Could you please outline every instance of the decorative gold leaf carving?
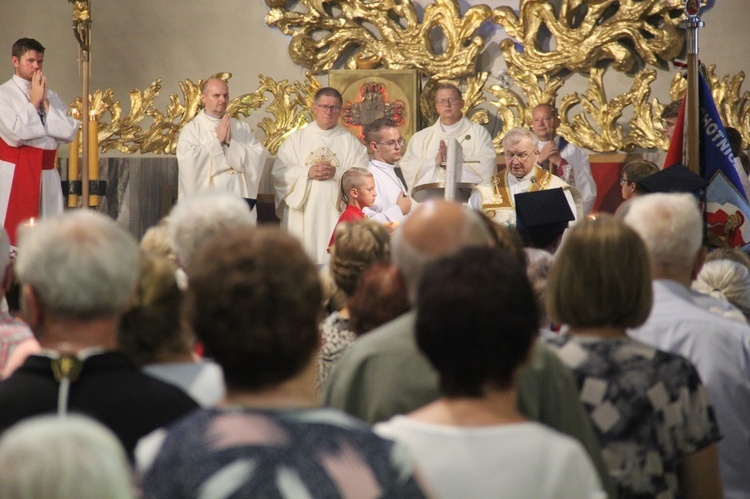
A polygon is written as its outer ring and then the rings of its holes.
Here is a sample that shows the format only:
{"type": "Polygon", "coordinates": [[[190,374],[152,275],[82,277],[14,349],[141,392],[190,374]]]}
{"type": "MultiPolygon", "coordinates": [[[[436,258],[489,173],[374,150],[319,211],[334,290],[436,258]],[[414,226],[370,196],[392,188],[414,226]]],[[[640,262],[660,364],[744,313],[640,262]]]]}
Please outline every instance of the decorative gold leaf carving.
{"type": "Polygon", "coordinates": [[[658,65],[668,61],[679,55],[684,44],[683,34],[677,30],[684,0],[601,0],[585,2],[581,0],[563,0],[557,17],[554,8],[547,0],[521,0],[518,17],[510,7],[498,7],[492,11],[492,21],[502,26],[511,38],[515,38],[524,49],[520,51],[512,39],[503,40],[500,45],[507,64],[538,74],[556,74],[564,69],[571,71],[587,71],[604,61],[611,61],[616,70],[626,72],[633,68],[636,53],[646,64],[658,65]],[[547,51],[541,47],[540,33],[544,33],[544,27],[551,35],[553,48],[547,51]]]}
{"type": "Polygon", "coordinates": [[[438,79],[453,79],[476,72],[476,59],[484,46],[485,40],[476,34],[480,25],[490,17],[491,9],[485,5],[472,6],[461,16],[457,0],[437,0],[425,8],[421,24],[412,2],[391,0],[300,0],[300,4],[309,10],[304,13],[274,8],[266,15],[266,24],[292,37],[289,48],[291,60],[317,74],[333,69],[340,63],[351,69],[357,68],[355,58],[365,59],[380,56],[383,67],[389,69],[417,69],[421,74],[438,79]],[[441,51],[432,47],[431,37],[437,29],[444,35],[444,47],[441,51]],[[344,60],[349,50],[354,52],[344,60]]]}

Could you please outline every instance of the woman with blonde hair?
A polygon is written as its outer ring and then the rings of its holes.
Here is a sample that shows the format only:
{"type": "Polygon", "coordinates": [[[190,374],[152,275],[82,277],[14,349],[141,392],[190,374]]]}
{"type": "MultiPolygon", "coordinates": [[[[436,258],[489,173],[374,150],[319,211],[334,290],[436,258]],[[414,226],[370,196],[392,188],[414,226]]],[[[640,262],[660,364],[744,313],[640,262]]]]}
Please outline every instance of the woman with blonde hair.
{"type": "Polygon", "coordinates": [[[318,368],[318,384],[322,384],[335,363],[356,338],[351,326],[348,302],[354,294],[360,277],[373,263],[390,260],[390,236],[384,226],[376,222],[365,219],[340,224],[336,229],[334,242],[331,251],[330,273],[336,285],[346,295],[346,303],[342,309],[335,311],[325,318],[320,325],[321,335],[321,347],[318,368]]]}
{"type": "Polygon", "coordinates": [[[568,335],[545,340],[573,371],[580,390],[580,397],[598,435],[609,471],[621,497],[721,497],[716,443],[721,437],[715,417],[700,379],[693,365],[681,356],[661,351],[628,337],[626,329],[639,327],[649,316],[653,300],[648,251],[637,233],[620,220],[600,215],[596,220],[583,222],[570,230],[565,243],[557,255],[549,276],[546,299],[548,313],[554,321],[569,326],[568,335]]]}

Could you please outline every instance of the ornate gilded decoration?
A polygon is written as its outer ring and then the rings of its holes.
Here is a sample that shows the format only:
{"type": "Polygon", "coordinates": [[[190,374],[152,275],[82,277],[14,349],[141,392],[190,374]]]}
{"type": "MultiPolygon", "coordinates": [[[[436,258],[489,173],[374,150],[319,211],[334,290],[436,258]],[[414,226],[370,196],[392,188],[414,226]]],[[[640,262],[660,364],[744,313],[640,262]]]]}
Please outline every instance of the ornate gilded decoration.
{"type": "Polygon", "coordinates": [[[521,68],[537,75],[558,73],[563,70],[586,72],[598,64],[611,61],[617,71],[626,72],[632,69],[637,55],[646,63],[652,65],[664,64],[680,54],[684,43],[684,36],[678,29],[680,18],[674,14],[682,11],[684,0],[601,0],[595,1],[573,0],[562,0],[558,15],[548,0],[521,0],[519,17],[508,7],[498,7],[492,11],[492,21],[502,26],[511,38],[501,41],[501,49],[509,67],[521,68]],[[544,26],[554,40],[554,48],[548,51],[542,49],[540,35],[544,26]],[[518,50],[513,38],[523,47],[523,51],[518,50]]]}
{"type": "MultiPolygon", "coordinates": [[[[435,119],[434,88],[442,79],[458,84],[464,93],[464,113],[477,123],[493,123],[495,149],[502,152],[501,138],[509,128],[530,125],[531,108],[545,101],[557,105],[562,122],[560,131],[570,142],[597,152],[656,147],[666,149],[667,139],[657,117],[665,105],[650,96],[657,68],[666,69],[668,62],[682,52],[685,40],[678,26],[683,17],[684,0],[519,0],[518,14],[508,7],[471,6],[462,13],[458,0],[437,0],[425,6],[420,20],[416,6],[409,0],[265,0],[270,9],[264,22],[290,37],[289,54],[294,62],[310,70],[305,82],[277,82],[260,74],[260,87],[233,100],[228,110],[233,117],[262,111],[270,115],[259,122],[266,147],[274,154],[287,135],[311,121],[312,94],[321,86],[313,76],[338,68],[416,69],[424,81],[419,107],[427,125],[435,119]],[[499,24],[510,37],[499,44],[508,69],[498,84],[489,80],[489,73],[479,70],[479,58],[486,44],[479,31],[483,23],[499,24]],[[621,95],[607,97],[605,75],[612,71],[623,73],[633,84],[621,95]],[[563,91],[572,74],[588,77],[588,89],[580,95],[563,91]]],[[[168,108],[162,112],[153,104],[162,87],[158,79],[145,90],[130,91],[130,114],[122,117],[120,105],[110,90],[95,92],[91,102],[100,116],[109,114],[111,122],[100,121],[99,138],[102,151],[115,149],[125,153],[174,153],[179,130],[200,110],[199,83],[187,79],[179,83],[183,97],[171,93],[168,108]],[[147,127],[146,116],[154,120],[147,127]]],[[[746,143],[750,143],[750,94],[740,92],[745,73],[719,78],[709,66],[709,82],[724,122],[739,129],[746,143]]],[[[74,24],[87,22],[87,1],[68,0],[75,5],[74,24]]],[[[684,81],[676,75],[669,92],[672,99],[684,94],[684,81]]]]}
{"type": "MultiPolygon", "coordinates": [[[[183,96],[182,102],[176,94],[169,94],[170,103],[164,113],[153,104],[161,92],[161,79],[154,81],[145,91],[134,90],[130,92],[130,113],[123,117],[120,102],[115,99],[111,88],[105,91],[97,90],[90,98],[90,112],[99,119],[99,145],[102,151],[117,150],[126,154],[140,153],[175,154],[179,131],[201,110],[200,89],[203,79],[194,84],[189,78],[179,83],[183,96]],[[149,116],[152,120],[151,125],[145,129],[140,125],[149,116]],[[108,114],[111,121],[102,118],[108,114]]],[[[264,145],[274,154],[288,134],[311,121],[312,96],[321,85],[310,75],[305,86],[298,82],[291,85],[284,81],[278,83],[260,74],[261,86],[254,92],[241,95],[233,99],[227,107],[227,112],[234,117],[241,115],[248,116],[266,102],[265,93],[270,93],[275,100],[265,110],[273,115],[273,119],[266,117],[257,125],[265,132],[264,145]]],[[[219,73],[211,76],[227,81],[233,76],[229,73],[219,73]]],[[[82,105],[79,97],[70,105],[80,113],[82,105]]]]}

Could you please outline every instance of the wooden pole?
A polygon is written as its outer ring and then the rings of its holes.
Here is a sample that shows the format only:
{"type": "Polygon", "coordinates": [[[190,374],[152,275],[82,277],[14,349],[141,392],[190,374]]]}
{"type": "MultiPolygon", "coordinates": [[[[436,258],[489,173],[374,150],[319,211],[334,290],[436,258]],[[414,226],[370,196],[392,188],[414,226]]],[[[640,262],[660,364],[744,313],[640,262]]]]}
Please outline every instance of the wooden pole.
{"type": "Polygon", "coordinates": [[[687,73],[687,133],[688,155],[688,168],[693,172],[700,175],[700,153],[699,132],[700,128],[699,103],[699,72],[700,68],[698,34],[698,29],[704,25],[699,16],[701,5],[700,0],[687,0],[685,8],[687,19],[680,24],[686,30],[688,75],[687,73]]]}

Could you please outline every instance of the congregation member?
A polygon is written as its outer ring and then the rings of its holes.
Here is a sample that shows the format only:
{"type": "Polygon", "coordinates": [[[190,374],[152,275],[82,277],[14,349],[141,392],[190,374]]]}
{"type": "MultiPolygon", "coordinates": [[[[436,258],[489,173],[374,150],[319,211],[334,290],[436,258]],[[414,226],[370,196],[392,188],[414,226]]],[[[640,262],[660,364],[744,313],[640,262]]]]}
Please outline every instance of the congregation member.
{"type": "Polygon", "coordinates": [[[618,497],[680,497],[702,499],[722,497],[717,451],[721,433],[701,379],[692,363],[681,355],[658,350],[627,335],[627,329],[640,327],[649,316],[653,300],[648,251],[638,234],[623,222],[605,214],[572,228],[551,269],[546,297],[548,311],[554,321],[567,326],[566,334],[546,339],[547,343],[574,372],[583,402],[599,439],[612,482],[616,484],[618,497]],[[579,262],[586,262],[586,271],[581,271],[579,262]]]}
{"type": "MultiPolygon", "coordinates": [[[[386,420],[396,415],[408,413],[440,398],[438,374],[418,349],[415,336],[416,309],[408,312],[358,338],[341,358],[322,388],[322,398],[325,404],[345,411],[372,424],[386,420]]],[[[411,303],[416,304],[418,284],[427,264],[441,257],[451,255],[466,247],[490,247],[496,239],[480,214],[456,203],[439,200],[432,200],[419,206],[392,237],[392,260],[402,274],[411,303]]],[[[519,374],[517,406],[525,416],[574,437],[584,444],[604,483],[608,482],[598,443],[580,403],[571,373],[546,346],[536,343],[531,352],[531,361],[519,374]]],[[[524,253],[520,247],[513,249],[502,246],[502,250],[513,253],[525,265],[524,253]]]]}
{"type": "Polygon", "coordinates": [[[219,366],[209,359],[200,358],[196,353],[196,341],[194,335],[182,321],[181,312],[183,297],[175,276],[176,266],[173,261],[157,255],[141,252],[139,278],[131,305],[121,318],[117,339],[118,347],[149,375],[180,388],[203,407],[214,406],[224,397],[225,391],[222,372],[219,366]]]}
{"type": "Polygon", "coordinates": [[[516,216],[516,231],[522,239],[524,247],[541,249],[554,254],[562,241],[563,235],[575,217],[569,206],[563,190],[558,188],[538,191],[533,191],[515,194],[516,216]]]}
{"type": "Polygon", "coordinates": [[[375,182],[373,175],[369,170],[359,167],[353,167],[342,174],[339,196],[339,207],[341,214],[333,230],[328,246],[329,251],[335,240],[336,231],[341,224],[354,221],[362,220],[367,218],[363,210],[368,207],[372,206],[377,196],[375,182]]]}
{"type": "Polygon", "coordinates": [[[660,170],[658,166],[651,161],[643,159],[639,159],[626,162],[621,171],[621,176],[619,181],[621,188],[622,199],[626,201],[636,196],[641,195],[646,193],[643,188],[639,184],[640,180],[650,175],[658,173],[660,170]]]}
{"type": "Polygon", "coordinates": [[[365,130],[365,135],[373,152],[373,156],[367,167],[374,177],[377,195],[373,205],[364,209],[365,214],[372,219],[385,224],[392,228],[401,223],[410,212],[412,207],[412,201],[400,170],[396,165],[401,158],[405,142],[399,131],[397,124],[393,120],[386,118],[381,118],[370,123],[365,130]]]}
{"type": "Polygon", "coordinates": [[[426,267],[417,294],[416,343],[438,375],[441,398],[406,415],[399,415],[375,426],[375,431],[384,436],[405,443],[414,454],[420,469],[438,497],[455,498],[531,497],[536,498],[606,498],[590,459],[579,442],[526,418],[517,409],[516,379],[536,340],[538,321],[536,305],[523,263],[509,253],[496,248],[474,247],[437,260],[426,267]],[[455,341],[458,330],[462,341],[455,341]]]}
{"type": "Polygon", "coordinates": [[[706,261],[701,268],[691,286],[693,290],[734,305],[743,315],[746,320],[750,315],[750,270],[746,266],[739,262],[726,259],[717,259],[719,260],[706,261]]]}
{"type": "Polygon", "coordinates": [[[715,315],[695,303],[690,286],[702,263],[705,251],[702,245],[703,235],[703,219],[695,198],[688,194],[657,194],[635,198],[624,216],[625,222],[636,230],[647,246],[652,273],[654,301],[653,309],[644,325],[628,332],[631,337],[660,349],[685,356],[695,365],[713,406],[723,438],[718,445],[721,476],[725,497],[732,499],[746,497],[750,488],[750,474],[747,469],[750,458],[750,421],[747,417],[750,408],[750,326],[715,315]]]}
{"type": "Polygon", "coordinates": [[[317,323],[322,294],[316,268],[296,238],[276,228],[238,229],[208,244],[197,257],[186,299],[186,319],[224,371],[228,395],[219,407],[196,411],[171,426],[155,460],[143,477],[144,498],[194,497],[424,497],[413,461],[404,447],[376,436],[365,424],[335,410],[319,407],[315,385],[316,360],[319,342],[317,323]]]}
{"type": "Polygon", "coordinates": [[[320,323],[321,341],[317,381],[319,386],[325,381],[326,377],[338,360],[354,341],[356,336],[352,329],[349,305],[352,297],[357,289],[361,275],[372,265],[377,262],[390,261],[390,237],[385,227],[375,221],[363,220],[342,224],[337,228],[335,241],[331,250],[331,260],[328,270],[336,287],[345,295],[345,301],[341,308],[332,312],[320,323]]]}
{"type": "Polygon", "coordinates": [[[56,168],[55,159],[58,145],[71,142],[77,134],[80,122],[67,115],[68,108],[53,90],[48,88],[47,78],[42,71],[45,49],[37,40],[22,37],[13,44],[12,51],[13,77],[0,86],[0,219],[10,238],[11,245],[16,245],[16,230],[19,224],[29,219],[57,214],[63,212],[63,199],[60,175],[56,168]]]}
{"type": "Polygon", "coordinates": [[[20,422],[4,432],[0,441],[0,497],[20,499],[44,498],[49,499],[68,499],[75,498],[98,499],[133,499],[137,497],[133,483],[131,467],[122,446],[113,433],[96,421],[82,415],[70,415],[64,418],[53,416],[36,416],[20,422]]]}
{"type": "Polygon", "coordinates": [[[186,285],[186,276],[189,276],[194,257],[202,246],[214,238],[222,235],[228,230],[239,227],[251,227],[255,225],[255,220],[245,202],[235,194],[218,189],[203,191],[179,203],[172,208],[167,226],[168,230],[169,242],[181,271],[178,275],[178,283],[183,289],[186,285]]]}
{"type": "Polygon", "coordinates": [[[504,170],[494,175],[487,181],[476,186],[472,191],[468,203],[471,208],[479,210],[496,223],[514,228],[517,223],[515,200],[515,194],[559,188],[563,189],[567,201],[577,221],[584,217],[581,195],[576,188],[570,186],[558,177],[543,169],[537,164],[539,155],[538,140],[534,133],[524,128],[515,128],[508,131],[503,139],[503,144],[506,166],[504,170]]]}
{"type": "MultiPolygon", "coordinates": [[[[14,317],[7,311],[0,310],[0,373],[4,372],[9,359],[17,348],[26,342],[30,342],[35,343],[32,332],[26,323],[14,317]]],[[[13,271],[10,259],[10,247],[8,235],[3,228],[0,228],[0,304],[4,302],[5,296],[9,289],[13,278],[13,271]]]]}
{"type": "Polygon", "coordinates": [[[351,167],[358,166],[365,168],[368,163],[367,151],[363,144],[338,123],[344,101],[341,95],[335,88],[325,87],[317,91],[314,98],[313,114],[316,120],[287,137],[280,147],[272,169],[275,192],[276,213],[280,220],[280,226],[301,240],[306,250],[317,265],[328,264],[328,243],[340,213],[337,206],[339,187],[342,174],[351,167]]]}
{"type": "MultiPolygon", "coordinates": [[[[251,208],[255,205],[267,151],[254,136],[248,125],[230,116],[227,112],[229,101],[229,88],[226,82],[216,77],[211,77],[201,84],[200,99],[204,108],[188,123],[180,131],[176,153],[178,164],[178,200],[181,201],[205,189],[219,188],[233,193],[242,198],[246,199],[251,208]]],[[[256,218],[256,213],[253,209],[253,217],[256,218]]]]}
{"type": "Polygon", "coordinates": [[[21,234],[16,269],[21,286],[21,300],[25,318],[43,349],[30,357],[8,378],[0,383],[0,432],[23,419],[47,413],[62,415],[72,412],[84,413],[102,423],[115,433],[130,456],[139,439],[154,430],[168,424],[197,407],[196,403],[178,388],[143,374],[125,354],[117,350],[116,340],[119,321],[134,292],[138,276],[138,248],[136,240],[112,219],[92,211],[80,210],[42,219],[37,225],[25,227],[21,234]]]}
{"type": "Polygon", "coordinates": [[[565,183],[576,188],[582,196],[583,210],[584,215],[590,214],[593,210],[597,194],[597,187],[592,175],[589,157],[587,152],[581,148],[569,142],[557,133],[560,122],[557,109],[547,103],[536,105],[532,111],[532,128],[538,139],[539,154],[537,161],[542,168],[561,178],[565,183]]]}
{"type": "Polygon", "coordinates": [[[484,127],[471,121],[463,115],[464,100],[458,87],[449,83],[438,83],[435,97],[435,108],[439,118],[433,125],[414,134],[411,138],[400,164],[410,194],[413,195],[416,186],[445,181],[447,154],[447,139],[456,139],[463,152],[459,158],[460,172],[458,182],[469,183],[477,183],[488,181],[497,171],[495,150],[491,137],[484,127]]]}

